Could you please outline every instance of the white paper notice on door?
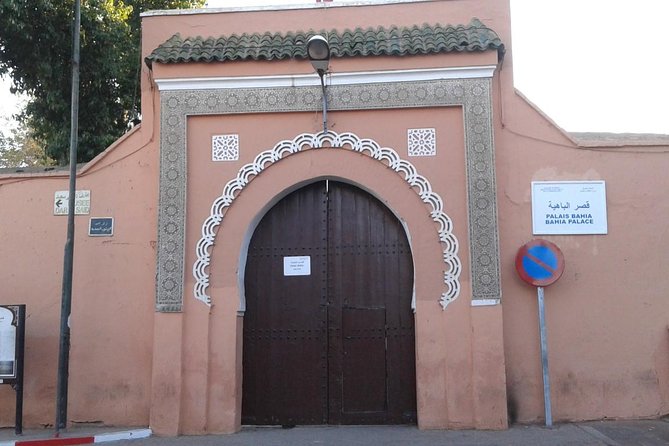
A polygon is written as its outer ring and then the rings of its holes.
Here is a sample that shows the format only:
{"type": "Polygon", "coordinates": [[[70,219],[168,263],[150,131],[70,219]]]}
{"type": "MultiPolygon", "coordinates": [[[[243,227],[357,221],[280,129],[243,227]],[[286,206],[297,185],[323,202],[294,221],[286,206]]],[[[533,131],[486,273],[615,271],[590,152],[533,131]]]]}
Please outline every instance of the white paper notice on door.
{"type": "Polygon", "coordinates": [[[307,276],[311,275],[311,267],[310,256],[287,256],[283,258],[284,262],[284,276],[307,276]]]}

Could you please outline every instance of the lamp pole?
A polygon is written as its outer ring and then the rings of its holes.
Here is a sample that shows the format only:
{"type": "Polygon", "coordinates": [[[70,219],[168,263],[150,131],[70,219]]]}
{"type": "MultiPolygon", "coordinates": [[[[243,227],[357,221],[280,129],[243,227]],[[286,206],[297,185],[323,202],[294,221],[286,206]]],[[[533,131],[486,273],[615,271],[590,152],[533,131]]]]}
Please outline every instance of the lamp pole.
{"type": "Polygon", "coordinates": [[[79,86],[80,38],[80,0],[75,0],[74,12],[72,74],[71,113],[71,130],[70,135],[68,216],[67,233],[64,255],[61,306],[60,331],[56,406],[56,421],[55,426],[57,435],[66,428],[67,416],[69,364],[70,338],[70,322],[72,290],[75,213],[76,177],[78,130],[79,86]]]}
{"type": "Polygon", "coordinates": [[[327,112],[328,106],[327,95],[324,77],[326,72],[322,71],[318,71],[318,76],[319,74],[322,89],[323,119],[323,132],[328,134],[327,123],[327,112]]]}

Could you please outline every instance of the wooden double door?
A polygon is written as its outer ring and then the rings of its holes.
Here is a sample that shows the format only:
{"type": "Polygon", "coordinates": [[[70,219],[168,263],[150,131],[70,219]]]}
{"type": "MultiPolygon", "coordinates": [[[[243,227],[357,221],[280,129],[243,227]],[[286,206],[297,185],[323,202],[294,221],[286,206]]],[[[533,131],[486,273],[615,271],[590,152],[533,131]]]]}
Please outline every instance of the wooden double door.
{"type": "Polygon", "coordinates": [[[249,247],[245,275],[246,311],[244,317],[242,424],[271,425],[340,424],[403,424],[416,422],[414,317],[411,307],[413,284],[413,268],[410,248],[401,223],[381,202],[357,187],[334,181],[320,181],[297,190],[276,204],[264,217],[255,231],[249,247]]]}

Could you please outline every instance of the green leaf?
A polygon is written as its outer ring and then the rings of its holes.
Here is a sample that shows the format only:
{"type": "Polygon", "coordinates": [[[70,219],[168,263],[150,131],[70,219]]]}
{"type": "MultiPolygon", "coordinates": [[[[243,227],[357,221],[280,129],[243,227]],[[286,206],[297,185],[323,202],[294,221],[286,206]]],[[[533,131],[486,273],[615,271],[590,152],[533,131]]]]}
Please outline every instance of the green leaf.
{"type": "MultiPolygon", "coordinates": [[[[140,13],[148,10],[201,7],[205,0],[81,0],[81,33],[78,162],[88,161],[104,150],[127,130],[127,122],[140,108],[139,100],[140,28],[140,13]]],[[[29,95],[29,100],[22,114],[28,133],[43,144],[47,154],[63,165],[69,163],[70,118],[74,0],[0,0],[0,73],[10,73],[13,81],[13,90],[29,95]]]]}

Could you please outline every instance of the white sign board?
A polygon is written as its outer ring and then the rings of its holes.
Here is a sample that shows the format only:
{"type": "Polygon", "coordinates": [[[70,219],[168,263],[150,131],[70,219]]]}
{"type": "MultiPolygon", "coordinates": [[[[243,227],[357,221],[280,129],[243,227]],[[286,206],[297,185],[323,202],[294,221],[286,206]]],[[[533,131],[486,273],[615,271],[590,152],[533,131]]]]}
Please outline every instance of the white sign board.
{"type": "Polygon", "coordinates": [[[284,262],[284,276],[307,276],[311,275],[310,260],[310,256],[288,256],[283,258],[284,262]]]}
{"type": "Polygon", "coordinates": [[[532,183],[532,207],[533,235],[572,235],[595,234],[608,234],[605,181],[538,181],[532,183]]]}
{"type": "MultiPolygon", "coordinates": [[[[90,212],[90,202],[91,194],[90,190],[77,190],[75,194],[75,215],[88,215],[90,212]]],[[[54,201],[54,215],[68,215],[69,207],[69,191],[56,191],[54,201]]]]}
{"type": "Polygon", "coordinates": [[[6,308],[0,308],[0,377],[7,378],[11,378],[16,376],[16,364],[15,360],[16,348],[16,327],[12,324],[14,317],[14,315],[12,311],[6,308]]]}

